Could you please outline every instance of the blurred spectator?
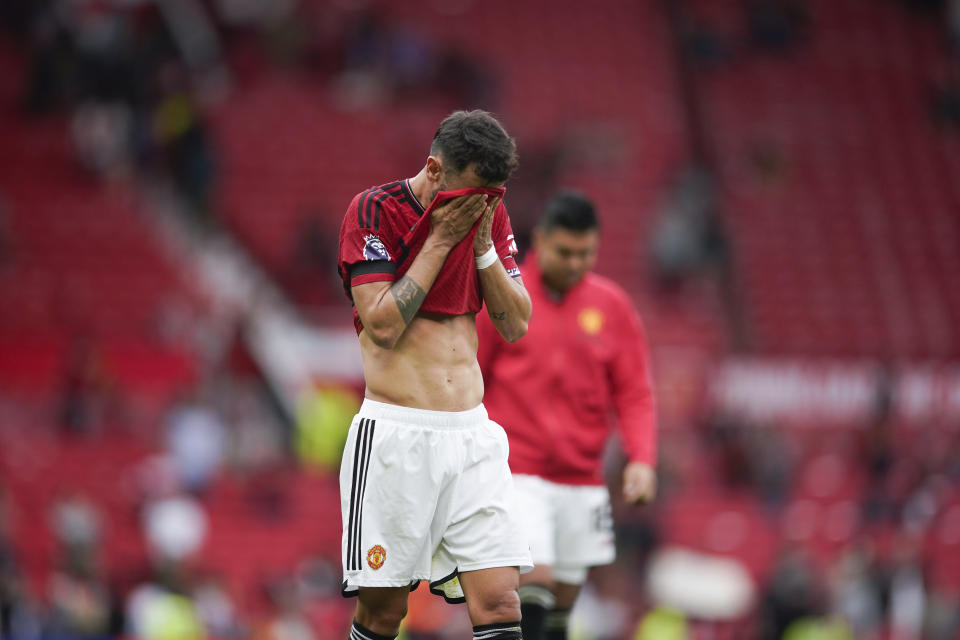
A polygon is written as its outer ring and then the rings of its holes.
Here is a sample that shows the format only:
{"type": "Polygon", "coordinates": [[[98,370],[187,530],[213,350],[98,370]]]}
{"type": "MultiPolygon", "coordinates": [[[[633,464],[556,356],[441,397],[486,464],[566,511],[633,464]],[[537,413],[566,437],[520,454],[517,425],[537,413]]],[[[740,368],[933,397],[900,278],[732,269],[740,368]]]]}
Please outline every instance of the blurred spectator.
{"type": "Polygon", "coordinates": [[[192,397],[186,398],[176,403],[165,419],[166,444],[182,487],[195,494],[203,494],[224,460],[228,444],[228,430],[221,417],[215,409],[200,398],[200,393],[195,393],[192,397]]]}
{"type": "Polygon", "coordinates": [[[273,610],[262,631],[257,637],[263,640],[313,640],[317,635],[304,612],[302,606],[301,598],[294,581],[283,577],[267,585],[267,592],[272,604],[273,610]]]}
{"type": "Polygon", "coordinates": [[[67,565],[53,575],[50,581],[49,603],[50,607],[48,624],[51,633],[58,637],[83,638],[106,638],[111,634],[112,604],[109,591],[101,579],[96,562],[92,553],[84,557],[74,557],[69,560],[67,565]]]}
{"type": "Polygon", "coordinates": [[[177,564],[161,565],[161,569],[154,579],[139,585],[129,593],[126,603],[128,634],[140,640],[200,640],[207,635],[194,603],[188,596],[190,592],[189,578],[177,564]]]}
{"type": "Polygon", "coordinates": [[[617,640],[624,637],[634,622],[631,608],[628,604],[632,594],[627,584],[636,576],[618,571],[615,564],[593,569],[590,581],[585,584],[571,613],[569,629],[571,636],[585,635],[593,640],[617,640]]]}
{"type": "Polygon", "coordinates": [[[13,530],[9,505],[2,485],[0,485],[0,638],[13,638],[26,640],[40,637],[41,628],[39,619],[30,600],[26,585],[17,563],[13,546],[13,530]]]}
{"type": "Polygon", "coordinates": [[[170,455],[157,453],[139,462],[133,469],[131,474],[132,496],[133,500],[141,510],[151,501],[173,494],[181,487],[178,472],[170,455]]]}
{"type": "Polygon", "coordinates": [[[11,632],[11,621],[13,610],[16,605],[16,586],[17,574],[14,559],[14,551],[11,544],[10,533],[10,527],[8,519],[5,494],[1,485],[0,488],[0,637],[7,638],[11,632]]]}
{"type": "Polygon", "coordinates": [[[816,614],[821,608],[821,600],[818,588],[816,575],[808,557],[800,550],[785,550],[779,557],[768,580],[766,590],[761,603],[762,629],[760,637],[764,640],[781,640],[789,627],[796,621],[816,614]]]}
{"type": "Polygon", "coordinates": [[[233,468],[244,475],[256,476],[259,472],[284,465],[285,456],[282,426],[278,424],[269,407],[265,406],[262,387],[257,382],[234,379],[230,386],[229,406],[225,407],[233,435],[231,456],[233,468]]]}
{"type": "Polygon", "coordinates": [[[386,47],[385,60],[389,82],[397,96],[403,98],[415,98],[421,91],[428,90],[435,61],[435,54],[429,37],[404,25],[398,25],[391,30],[386,47]]]}
{"type": "Polygon", "coordinates": [[[477,108],[496,109],[496,89],[493,77],[486,71],[482,65],[466,54],[456,49],[447,49],[438,57],[436,75],[436,89],[447,96],[459,108],[477,108]]]}
{"type": "Polygon", "coordinates": [[[92,101],[81,104],[75,111],[71,125],[71,131],[79,162],[84,168],[97,175],[108,179],[118,177],[129,168],[133,131],[133,121],[132,114],[128,106],[119,102],[112,103],[92,101]]]}
{"type": "Polygon", "coordinates": [[[304,596],[309,599],[324,598],[333,596],[341,597],[340,563],[338,558],[334,560],[318,555],[308,555],[299,562],[296,571],[297,583],[304,596]]]}
{"type": "MultiPolygon", "coordinates": [[[[298,592],[303,600],[306,614],[313,628],[319,632],[317,640],[342,640],[351,623],[354,614],[352,604],[341,596],[341,572],[339,558],[320,555],[309,554],[297,564],[294,576],[298,592]]],[[[464,623],[461,628],[469,636],[470,624],[464,610],[462,617],[464,623]]],[[[420,589],[427,597],[434,601],[443,602],[424,589],[420,589]]],[[[452,608],[446,607],[445,615],[452,608]]],[[[327,553],[335,553],[334,549],[327,553]]],[[[411,594],[413,598],[416,591],[411,594]]]]}
{"type": "Polygon", "coordinates": [[[19,35],[30,37],[33,52],[23,104],[28,112],[34,114],[46,113],[62,105],[75,90],[77,70],[79,64],[77,52],[69,33],[57,15],[55,2],[32,3],[18,2],[22,9],[17,17],[21,23],[19,35]]]}
{"type": "Polygon", "coordinates": [[[281,279],[287,282],[293,296],[307,305],[328,302],[336,295],[342,295],[342,285],[335,270],[330,267],[337,260],[334,251],[337,242],[335,232],[324,223],[330,217],[323,214],[318,207],[312,206],[306,211],[301,219],[298,232],[294,236],[290,263],[286,273],[281,273],[281,279]]]}
{"type": "Polygon", "coordinates": [[[714,459],[717,463],[721,481],[726,485],[732,488],[744,488],[752,485],[751,461],[748,441],[743,435],[743,429],[741,424],[730,416],[716,415],[707,420],[705,436],[706,442],[714,454],[714,459]]]}
{"type": "Polygon", "coordinates": [[[895,409],[897,378],[893,365],[888,361],[883,361],[878,365],[876,374],[873,406],[871,410],[871,418],[874,424],[889,421],[895,409]]]}
{"type": "Polygon", "coordinates": [[[201,224],[210,224],[213,210],[211,197],[215,183],[215,154],[204,118],[195,100],[185,87],[186,82],[182,69],[176,65],[169,65],[163,68],[161,79],[164,95],[157,107],[154,116],[153,128],[160,148],[163,152],[171,175],[176,185],[201,224]]]}
{"type": "Polygon", "coordinates": [[[99,544],[102,524],[100,515],[88,498],[81,491],[69,491],[54,503],[51,514],[51,521],[53,532],[62,549],[68,557],[76,557],[83,556],[93,553],[99,544]]]}
{"type": "Polygon", "coordinates": [[[206,538],[208,523],[206,513],[198,502],[187,494],[174,494],[150,501],[146,504],[143,514],[143,529],[150,549],[156,561],[166,563],[179,563],[194,555],[201,547],[206,538]]]}
{"type": "Polygon", "coordinates": [[[847,621],[855,637],[864,638],[873,636],[878,630],[882,622],[882,604],[872,549],[869,545],[861,544],[847,549],[840,557],[833,569],[831,577],[833,611],[847,621]]]}
{"type": "Polygon", "coordinates": [[[374,8],[366,7],[351,16],[344,30],[341,53],[341,73],[337,83],[340,103],[349,108],[363,108],[393,99],[421,99],[425,96],[442,95],[459,108],[495,108],[496,95],[494,78],[475,58],[452,46],[436,47],[429,36],[405,24],[386,22],[374,8]]]}
{"type": "Polygon", "coordinates": [[[74,434],[90,433],[98,431],[103,425],[105,411],[109,398],[110,381],[105,369],[99,347],[93,339],[86,337],[78,337],[72,343],[66,359],[60,395],[60,425],[64,431],[74,434]]]}
{"type": "Polygon", "coordinates": [[[330,265],[335,263],[335,256],[331,248],[336,241],[334,231],[325,227],[323,221],[331,218],[325,215],[316,207],[311,207],[301,219],[299,232],[295,234],[296,244],[293,255],[295,266],[319,273],[319,270],[330,271],[330,265]]]}
{"type": "Polygon", "coordinates": [[[192,593],[197,615],[208,635],[222,639],[241,637],[243,630],[237,619],[237,611],[221,576],[214,574],[208,574],[197,581],[192,593]]]}
{"type": "Polygon", "coordinates": [[[742,437],[746,438],[751,479],[756,492],[768,508],[775,510],[782,506],[788,494],[795,467],[790,446],[775,424],[759,424],[744,430],[742,437]]]}
{"type": "Polygon", "coordinates": [[[706,69],[710,69],[729,58],[730,54],[727,45],[723,40],[720,34],[715,31],[705,21],[693,19],[684,28],[684,44],[691,59],[706,69]]]}
{"type": "Polygon", "coordinates": [[[934,89],[931,104],[933,118],[936,124],[944,128],[960,128],[960,64],[954,63],[948,70],[944,78],[934,89]]]}
{"type": "Polygon", "coordinates": [[[686,280],[708,269],[723,269],[728,258],[725,235],[716,214],[716,190],[714,178],[710,172],[702,167],[691,167],[683,172],[677,180],[670,195],[669,201],[660,216],[652,236],[652,253],[658,288],[665,293],[675,293],[681,289],[686,280]]]}
{"type": "Polygon", "coordinates": [[[948,0],[946,9],[947,13],[946,18],[948,42],[952,52],[955,57],[960,57],[960,0],[948,0]]]}
{"type": "Polygon", "coordinates": [[[896,459],[896,453],[893,440],[892,425],[888,419],[871,422],[866,431],[861,446],[861,458],[864,462],[867,475],[867,483],[864,500],[864,509],[867,520],[872,522],[889,521],[895,519],[897,505],[890,490],[891,478],[896,459]]]}
{"type": "Polygon", "coordinates": [[[330,385],[323,388],[316,388],[302,394],[297,410],[296,422],[295,449],[301,460],[311,467],[331,471],[337,468],[347,436],[347,432],[352,414],[360,407],[356,392],[336,386],[330,385]]]}
{"type": "Polygon", "coordinates": [[[752,143],[747,156],[747,163],[759,183],[765,186],[773,187],[782,183],[787,170],[787,161],[779,147],[770,141],[758,140],[752,143]]]}
{"type": "Polygon", "coordinates": [[[748,0],[745,5],[748,34],[751,44],[762,50],[775,53],[784,53],[789,51],[805,38],[809,21],[806,6],[797,0],[748,0]]]}
{"type": "Polygon", "coordinates": [[[888,622],[894,638],[898,640],[921,640],[926,611],[927,596],[919,549],[911,540],[903,539],[898,543],[889,573],[888,622]]]}

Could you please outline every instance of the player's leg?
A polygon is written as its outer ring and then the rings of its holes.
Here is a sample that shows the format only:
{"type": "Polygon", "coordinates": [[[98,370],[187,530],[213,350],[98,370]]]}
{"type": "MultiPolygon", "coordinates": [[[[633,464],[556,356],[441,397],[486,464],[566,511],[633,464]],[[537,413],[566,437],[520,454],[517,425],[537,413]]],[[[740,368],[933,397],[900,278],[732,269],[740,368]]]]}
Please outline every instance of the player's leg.
{"type": "Polygon", "coordinates": [[[582,582],[574,584],[557,580],[554,584],[555,603],[552,609],[546,613],[544,623],[543,640],[566,640],[569,623],[570,613],[579,594],[582,582]]]}
{"type": "Polygon", "coordinates": [[[353,640],[394,640],[398,635],[400,624],[407,612],[407,600],[410,591],[409,587],[388,587],[384,588],[360,587],[355,615],[349,638],[353,640]]]}
{"type": "Polygon", "coordinates": [[[526,640],[540,640],[543,636],[545,623],[547,614],[555,608],[555,595],[553,591],[553,577],[552,566],[545,564],[537,564],[530,572],[520,576],[520,583],[519,594],[521,602],[522,624],[523,635],[526,640]]]}
{"type": "Polygon", "coordinates": [[[497,567],[463,572],[458,576],[463,590],[474,631],[474,640],[520,640],[522,636],[520,622],[521,618],[520,601],[518,594],[519,574],[516,567],[497,567]]]}
{"type": "Polygon", "coordinates": [[[542,640],[566,640],[570,614],[581,587],[586,580],[590,567],[608,564],[615,559],[615,547],[609,493],[604,486],[584,486],[554,485],[559,495],[556,517],[556,560],[553,567],[555,606],[545,617],[545,633],[542,640]]]}
{"type": "Polygon", "coordinates": [[[553,577],[553,563],[555,556],[555,511],[552,506],[553,498],[551,485],[538,476],[516,474],[514,480],[518,513],[529,543],[531,556],[535,566],[530,572],[520,576],[520,592],[523,634],[526,640],[538,640],[542,638],[546,614],[554,608],[553,577]]]}

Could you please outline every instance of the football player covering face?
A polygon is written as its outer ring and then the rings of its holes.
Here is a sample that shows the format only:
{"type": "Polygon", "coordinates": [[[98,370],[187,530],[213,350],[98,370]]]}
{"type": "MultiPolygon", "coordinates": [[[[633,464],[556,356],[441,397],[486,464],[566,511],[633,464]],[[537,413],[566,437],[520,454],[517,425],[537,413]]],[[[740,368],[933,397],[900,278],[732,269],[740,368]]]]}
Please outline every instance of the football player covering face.
{"type": "Polygon", "coordinates": [[[353,199],[341,229],[339,264],[355,311],[366,389],[363,405],[351,425],[340,474],[343,532],[344,594],[359,596],[351,640],[395,639],[412,585],[428,579],[430,591],[465,602],[476,632],[486,640],[516,640],[520,635],[519,568],[531,568],[529,549],[515,520],[505,434],[489,420],[482,405],[483,381],[477,357],[476,315],[483,303],[498,333],[510,343],[525,335],[532,305],[514,260],[515,251],[507,214],[497,195],[475,192],[431,205],[439,191],[502,187],[517,164],[515,143],[488,113],[455,112],[440,125],[423,168],[414,177],[367,190],[353,199]]]}
{"type": "MultiPolygon", "coordinates": [[[[483,394],[482,376],[475,357],[477,348],[475,314],[448,315],[419,311],[436,276],[431,271],[442,265],[451,248],[465,238],[475,225],[477,229],[473,242],[474,255],[482,255],[494,245],[491,236],[493,215],[500,203],[499,199],[484,193],[456,197],[431,211],[429,236],[413,265],[397,282],[364,284],[352,288],[353,298],[364,327],[360,339],[368,397],[375,400],[412,407],[444,411],[461,411],[480,405],[483,394]]],[[[503,337],[512,342],[524,334],[530,311],[529,298],[519,277],[510,278],[499,260],[488,269],[480,270],[481,289],[491,317],[503,331],[503,337]]],[[[460,172],[445,168],[443,155],[429,156],[422,171],[409,181],[412,193],[425,208],[439,192],[470,188],[503,186],[481,179],[472,164],[460,172]]]]}

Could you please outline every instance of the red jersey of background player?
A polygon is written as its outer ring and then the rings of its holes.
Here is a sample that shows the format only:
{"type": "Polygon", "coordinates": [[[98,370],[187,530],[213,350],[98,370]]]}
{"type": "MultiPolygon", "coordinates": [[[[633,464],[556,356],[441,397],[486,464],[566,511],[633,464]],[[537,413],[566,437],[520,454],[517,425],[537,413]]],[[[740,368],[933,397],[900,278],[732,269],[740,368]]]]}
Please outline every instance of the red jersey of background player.
{"type": "Polygon", "coordinates": [[[544,286],[534,257],[524,262],[525,284],[534,308],[525,337],[512,345],[502,340],[485,314],[478,314],[479,360],[485,383],[484,404],[491,418],[506,429],[510,443],[509,464],[514,473],[536,475],[562,484],[601,484],[600,460],[613,423],[610,407],[615,407],[625,451],[631,460],[655,466],[656,436],[654,403],[649,380],[646,337],[639,317],[626,293],[611,280],[590,272],[559,300],[550,296],[544,286]]]}
{"type": "MultiPolygon", "coordinates": [[[[453,192],[441,192],[426,210],[413,194],[407,180],[401,180],[369,189],[355,196],[348,208],[340,229],[338,268],[347,296],[352,300],[351,286],[379,281],[393,281],[402,277],[423,245],[429,230],[429,212],[444,201],[443,194],[452,195],[482,191],[502,196],[503,189],[469,189],[453,192]]],[[[482,307],[482,299],[473,250],[476,226],[452,249],[419,311],[448,315],[478,313],[482,307]]],[[[493,243],[508,274],[515,277],[520,273],[515,260],[517,249],[506,209],[501,201],[495,211],[491,231],[493,243]]],[[[363,328],[354,306],[354,323],[358,334],[363,328]]]]}

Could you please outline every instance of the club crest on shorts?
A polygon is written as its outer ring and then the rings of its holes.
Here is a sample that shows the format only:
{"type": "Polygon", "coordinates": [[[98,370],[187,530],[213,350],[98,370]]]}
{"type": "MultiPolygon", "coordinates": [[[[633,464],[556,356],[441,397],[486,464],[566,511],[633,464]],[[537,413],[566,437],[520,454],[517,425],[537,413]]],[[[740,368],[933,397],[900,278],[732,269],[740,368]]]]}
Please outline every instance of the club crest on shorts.
{"type": "Polygon", "coordinates": [[[367,553],[367,564],[374,570],[379,570],[385,562],[386,552],[384,548],[380,545],[375,545],[369,549],[367,553]]]}
{"type": "Polygon", "coordinates": [[[369,234],[364,237],[365,244],[363,251],[364,258],[369,261],[390,260],[390,256],[385,246],[379,237],[374,234],[369,234]]]}

